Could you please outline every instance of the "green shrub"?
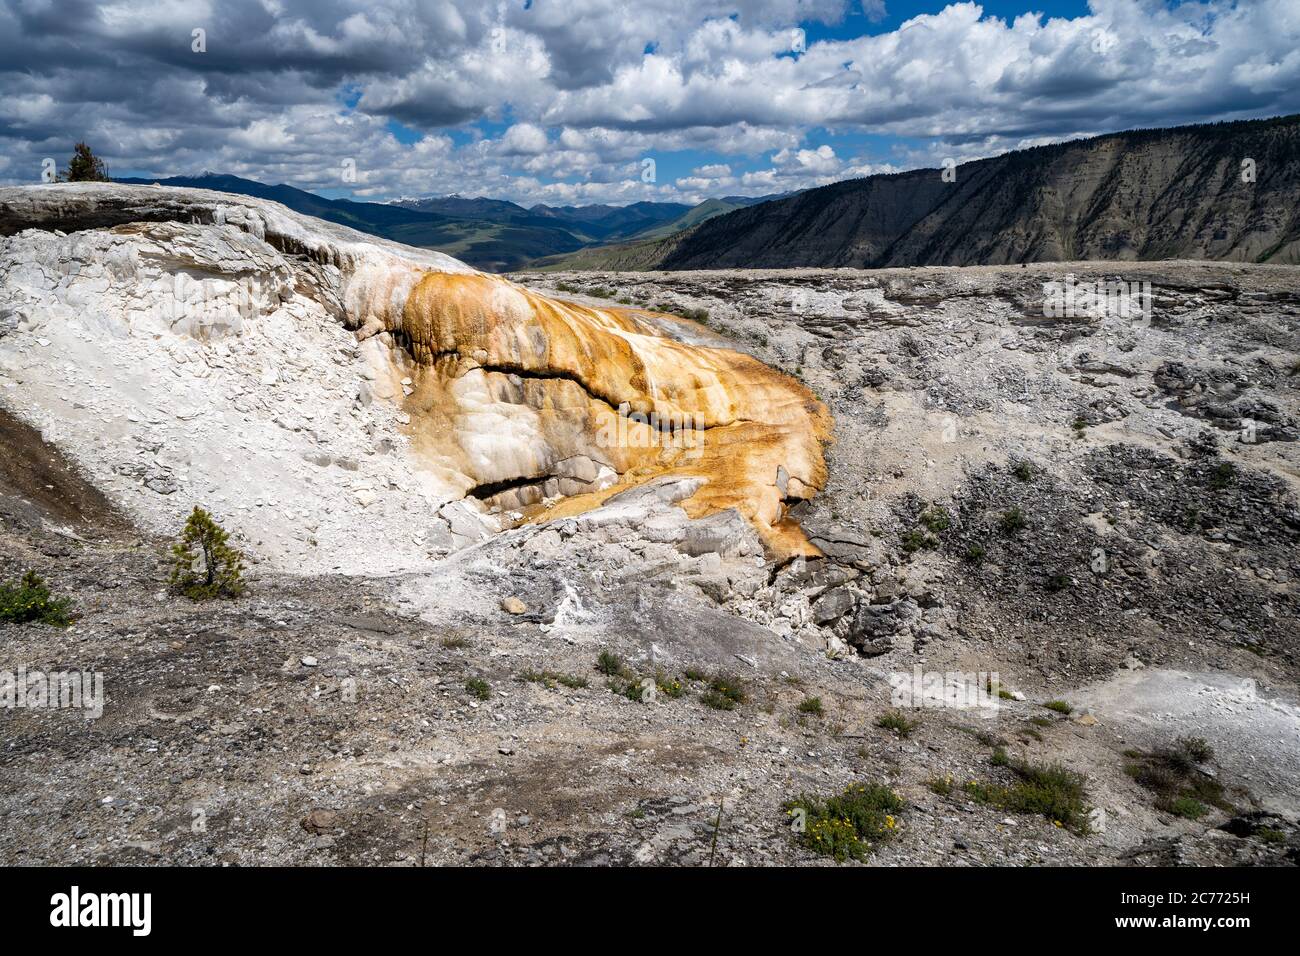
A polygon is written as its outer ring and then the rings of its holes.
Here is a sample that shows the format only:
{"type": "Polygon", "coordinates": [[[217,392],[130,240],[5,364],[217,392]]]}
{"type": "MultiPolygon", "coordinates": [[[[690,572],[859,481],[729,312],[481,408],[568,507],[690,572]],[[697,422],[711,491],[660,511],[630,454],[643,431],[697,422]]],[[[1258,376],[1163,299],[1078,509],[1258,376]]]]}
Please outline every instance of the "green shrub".
{"type": "Polygon", "coordinates": [[[683,318],[707,325],[710,318],[710,313],[705,309],[699,308],[693,309],[687,308],[679,310],[677,314],[683,318]]]}
{"type": "Polygon", "coordinates": [[[904,737],[910,736],[911,732],[919,725],[919,721],[911,720],[902,712],[898,710],[893,710],[884,712],[875,722],[877,727],[895,732],[904,737]]]}
{"type": "Polygon", "coordinates": [[[1016,478],[1022,482],[1028,482],[1032,480],[1035,475],[1035,471],[1031,463],[1026,460],[1021,460],[1015,466],[1012,473],[1016,478]]]}
{"type": "Polygon", "coordinates": [[[601,673],[608,676],[628,676],[631,672],[619,656],[609,651],[602,651],[597,658],[596,669],[601,673]]]}
{"type": "Polygon", "coordinates": [[[1011,787],[970,781],[964,788],[973,799],[1016,813],[1040,815],[1067,829],[1079,834],[1087,833],[1089,808],[1086,804],[1086,776],[1059,765],[1037,765],[1005,758],[1001,765],[1009,768],[1019,778],[1011,787]]]}
{"type": "Polygon", "coordinates": [[[996,686],[990,677],[986,682],[986,691],[990,694],[995,693],[995,685],[996,687],[996,693],[999,699],[1008,700],[1015,700],[1015,694],[1011,691],[1002,686],[1000,682],[996,686]]]}
{"type": "Polygon", "coordinates": [[[943,778],[934,778],[928,779],[925,783],[927,787],[934,793],[941,796],[947,796],[951,794],[954,788],[952,775],[951,774],[943,778]]]}
{"type": "Polygon", "coordinates": [[[1174,799],[1168,803],[1168,812],[1176,816],[1193,820],[1197,820],[1209,813],[1209,808],[1192,797],[1182,796],[1174,799]]]}
{"type": "Polygon", "coordinates": [[[208,512],[196,506],[187,521],[179,541],[172,548],[172,568],[170,584],[174,590],[194,600],[201,600],[219,597],[235,597],[243,593],[245,586],[242,579],[243,554],[228,544],[229,536],[208,512]]]}
{"type": "Polygon", "coordinates": [[[641,677],[623,662],[621,658],[609,652],[602,652],[597,661],[597,669],[613,679],[606,682],[606,687],[615,694],[639,703],[649,702],[652,698],[650,681],[653,681],[653,691],[671,699],[679,698],[685,695],[686,688],[682,681],[669,675],[661,669],[657,669],[653,677],[641,677]]]}
{"type": "Polygon", "coordinates": [[[1212,776],[1200,766],[1213,758],[1213,749],[1202,737],[1180,737],[1171,744],[1158,747],[1149,753],[1138,750],[1124,751],[1129,762],[1124,765],[1124,771],[1137,783],[1155,796],[1154,806],[1164,812],[1195,820],[1209,812],[1208,805],[1230,813],[1235,809],[1226,797],[1224,785],[1218,777],[1212,776]]]}
{"type": "Polygon", "coordinates": [[[626,679],[614,679],[606,682],[606,687],[614,694],[639,703],[644,701],[646,696],[639,680],[634,677],[626,679]]]}
{"type": "Polygon", "coordinates": [[[1212,490],[1222,490],[1227,488],[1235,478],[1236,470],[1233,464],[1229,462],[1222,462],[1214,468],[1211,473],[1209,485],[1212,490]]]}
{"type": "Polygon", "coordinates": [[[491,688],[489,683],[485,680],[481,678],[471,678],[466,681],[465,688],[468,693],[473,697],[481,701],[485,701],[489,699],[491,695],[491,688]]]}
{"type": "Polygon", "coordinates": [[[905,553],[910,555],[924,549],[932,549],[937,546],[938,542],[932,535],[927,534],[919,529],[913,529],[902,538],[902,549],[905,553]]]}
{"type": "Polygon", "coordinates": [[[1003,534],[1010,536],[1016,534],[1027,526],[1027,522],[1023,513],[1019,507],[1012,507],[1001,515],[999,519],[999,527],[1003,534]]]}
{"type": "Polygon", "coordinates": [[[818,717],[823,716],[824,712],[823,702],[820,697],[811,696],[806,698],[797,706],[800,713],[813,715],[818,717]]]}
{"type": "Polygon", "coordinates": [[[797,833],[803,843],[815,852],[842,862],[849,859],[862,860],[872,852],[876,846],[890,839],[897,831],[897,816],[905,807],[903,800],[886,786],[873,784],[856,784],[849,787],[840,795],[826,798],[802,795],[782,805],[789,816],[803,824],[797,833]]]}
{"type": "Polygon", "coordinates": [[[725,674],[716,674],[710,679],[708,687],[701,697],[701,701],[710,708],[729,711],[748,700],[748,696],[741,682],[732,676],[725,674]]]}
{"type": "Polygon", "coordinates": [[[33,570],[29,570],[16,582],[0,582],[0,620],[22,624],[35,622],[60,627],[66,626],[71,622],[67,610],[71,602],[65,598],[54,598],[46,583],[33,570]]]}
{"type": "Polygon", "coordinates": [[[951,516],[947,509],[941,506],[934,506],[925,510],[919,517],[919,522],[932,532],[938,533],[948,529],[951,524],[951,516]]]}
{"type": "Polygon", "coordinates": [[[685,686],[680,679],[670,676],[660,669],[655,672],[654,679],[658,692],[671,699],[681,698],[686,692],[685,686]]]}
{"type": "Polygon", "coordinates": [[[537,683],[541,684],[549,689],[553,689],[557,684],[573,689],[584,688],[588,686],[588,681],[580,676],[561,673],[549,670],[535,671],[530,669],[522,672],[517,679],[524,682],[537,683]]]}
{"type": "Polygon", "coordinates": [[[1064,715],[1069,715],[1073,709],[1067,702],[1060,700],[1053,700],[1042,704],[1045,708],[1064,715]]]}
{"type": "Polygon", "coordinates": [[[1174,743],[1177,749],[1199,764],[1205,763],[1213,759],[1214,751],[1210,744],[1202,737],[1185,736],[1180,738],[1174,743]]]}

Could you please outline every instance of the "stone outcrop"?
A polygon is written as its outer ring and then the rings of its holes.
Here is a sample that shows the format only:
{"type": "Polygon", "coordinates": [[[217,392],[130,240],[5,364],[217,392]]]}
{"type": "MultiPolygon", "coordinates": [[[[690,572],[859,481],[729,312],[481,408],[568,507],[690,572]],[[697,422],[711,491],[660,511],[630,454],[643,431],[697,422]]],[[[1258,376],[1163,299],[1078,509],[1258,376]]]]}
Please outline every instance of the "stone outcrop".
{"type": "MultiPolygon", "coordinates": [[[[61,184],[0,190],[0,365],[7,379],[2,399],[71,453],[131,514],[162,528],[198,502],[227,513],[265,556],[311,567],[404,567],[434,553],[474,543],[515,522],[577,516],[626,490],[662,476],[693,481],[679,508],[691,519],[734,512],[756,530],[771,556],[818,553],[787,515],[788,505],[813,496],[826,480],[821,446],[829,438],[830,416],[804,386],[740,352],[697,344],[700,329],[685,320],[632,309],[591,307],[547,297],[435,253],[401,246],[291,212],[270,201],[197,190],[111,184],[61,184]]],[[[691,549],[708,548],[715,534],[681,534],[691,549]]]]}

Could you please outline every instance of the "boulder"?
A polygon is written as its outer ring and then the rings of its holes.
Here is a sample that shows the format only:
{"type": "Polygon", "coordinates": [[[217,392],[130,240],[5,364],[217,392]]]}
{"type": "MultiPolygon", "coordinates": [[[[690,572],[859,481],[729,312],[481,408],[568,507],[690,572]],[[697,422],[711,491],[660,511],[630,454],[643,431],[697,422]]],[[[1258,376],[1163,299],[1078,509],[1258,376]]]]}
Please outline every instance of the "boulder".
{"type": "Polygon", "coordinates": [[[850,612],[854,609],[856,599],[852,592],[844,588],[834,588],[825,592],[812,606],[813,620],[818,624],[824,626],[831,624],[850,612]]]}

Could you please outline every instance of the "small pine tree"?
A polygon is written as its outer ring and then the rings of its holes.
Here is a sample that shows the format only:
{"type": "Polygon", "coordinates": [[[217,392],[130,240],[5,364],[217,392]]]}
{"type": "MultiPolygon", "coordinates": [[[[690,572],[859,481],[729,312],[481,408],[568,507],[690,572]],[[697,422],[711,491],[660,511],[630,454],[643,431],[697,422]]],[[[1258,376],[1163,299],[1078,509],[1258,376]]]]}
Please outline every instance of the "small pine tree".
{"type": "Polygon", "coordinates": [[[95,156],[88,145],[81,141],[74,148],[74,154],[70,161],[64,176],[65,180],[69,182],[105,182],[109,181],[105,165],[99,157],[95,156]]]}
{"type": "Polygon", "coordinates": [[[242,593],[245,586],[242,579],[243,554],[228,544],[229,534],[219,526],[211,514],[196,506],[187,521],[179,542],[172,546],[173,564],[170,582],[173,589],[196,601],[220,597],[235,597],[242,593]]]}

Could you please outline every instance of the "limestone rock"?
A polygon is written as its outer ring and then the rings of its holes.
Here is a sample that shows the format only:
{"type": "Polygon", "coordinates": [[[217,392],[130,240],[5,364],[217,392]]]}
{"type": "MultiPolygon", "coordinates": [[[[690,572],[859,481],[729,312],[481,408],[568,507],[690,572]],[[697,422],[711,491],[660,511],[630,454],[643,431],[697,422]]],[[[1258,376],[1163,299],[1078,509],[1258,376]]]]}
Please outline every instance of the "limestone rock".
{"type": "Polygon", "coordinates": [[[844,588],[834,588],[824,593],[812,606],[813,619],[817,624],[825,626],[832,623],[852,611],[855,605],[855,598],[851,591],[844,588]]]}
{"type": "MultiPolygon", "coordinates": [[[[163,436],[178,456],[196,464],[212,494],[256,498],[255,488],[275,488],[284,501],[333,501],[310,545],[297,522],[234,508],[233,523],[298,568],[328,539],[327,553],[409,566],[423,555],[367,546],[376,537],[407,540],[420,512],[441,513],[455,546],[473,545],[508,522],[486,520],[485,512],[520,512],[530,520],[563,519],[592,510],[619,493],[662,477],[671,477],[689,518],[725,518],[679,534],[687,553],[753,548],[735,521],[746,523],[775,557],[818,552],[786,514],[787,501],[814,496],[826,481],[821,445],[829,439],[830,416],[807,388],[741,352],[702,344],[691,323],[634,309],[584,306],[552,299],[434,252],[410,248],[295,213],[269,200],[193,189],[78,183],[0,189],[0,316],[5,316],[0,361],[32,376],[14,397],[54,423],[50,394],[64,386],[56,370],[66,361],[81,370],[101,409],[123,410],[132,433],[152,433],[155,409],[184,406],[186,427],[163,436]],[[281,454],[307,460],[322,433],[348,445],[342,457],[368,458],[369,486],[347,496],[280,467],[281,454]],[[30,345],[42,343],[59,358],[37,358],[30,345]],[[378,494],[384,488],[416,487],[414,494],[378,494]],[[369,454],[381,437],[387,463],[369,454]]],[[[172,524],[188,507],[177,469],[143,481],[172,505],[126,497],[127,509],[160,523],[172,524]]],[[[73,445],[90,449],[101,431],[93,408],[70,424],[73,445]]],[[[103,456],[84,455],[91,472],[104,466],[103,456]]]]}
{"type": "Polygon", "coordinates": [[[311,811],[301,822],[301,827],[309,833],[316,835],[325,833],[335,828],[338,823],[338,816],[336,812],[321,808],[317,808],[311,811]]]}

